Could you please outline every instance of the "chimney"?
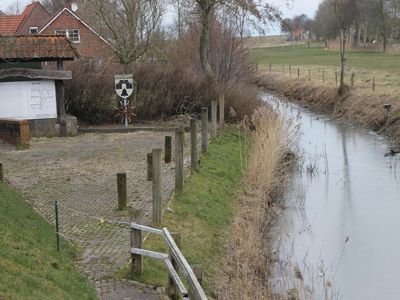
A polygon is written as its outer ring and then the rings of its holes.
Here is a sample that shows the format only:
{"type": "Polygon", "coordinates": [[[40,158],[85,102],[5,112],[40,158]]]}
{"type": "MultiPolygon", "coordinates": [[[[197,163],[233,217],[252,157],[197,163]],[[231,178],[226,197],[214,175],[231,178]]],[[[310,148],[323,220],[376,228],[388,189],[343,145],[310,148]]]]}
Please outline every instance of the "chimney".
{"type": "Polygon", "coordinates": [[[65,4],[65,7],[69,9],[70,11],[72,8],[72,1],[71,0],[67,0],[65,4]]]}

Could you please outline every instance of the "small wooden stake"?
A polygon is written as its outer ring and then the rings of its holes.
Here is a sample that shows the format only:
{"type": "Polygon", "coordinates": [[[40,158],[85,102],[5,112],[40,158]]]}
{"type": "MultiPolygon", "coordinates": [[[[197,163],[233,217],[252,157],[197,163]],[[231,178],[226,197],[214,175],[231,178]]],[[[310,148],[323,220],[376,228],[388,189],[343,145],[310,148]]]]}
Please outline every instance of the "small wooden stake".
{"type": "Polygon", "coordinates": [[[224,93],[220,93],[219,98],[219,124],[221,129],[224,128],[225,112],[225,95],[224,93]]]}
{"type": "Polygon", "coordinates": [[[322,81],[325,82],[325,72],[323,69],[322,74],[322,81]]]}
{"type": "Polygon", "coordinates": [[[127,196],[126,177],[126,173],[118,173],[117,176],[118,197],[118,209],[121,210],[126,209],[127,205],[127,196]]]}
{"type": "MultiPolygon", "coordinates": [[[[140,230],[135,229],[131,229],[130,240],[131,248],[135,248],[142,249],[143,247],[143,242],[142,231],[140,230]]],[[[137,274],[142,274],[143,270],[143,260],[141,255],[133,254],[131,254],[131,260],[132,264],[131,267],[133,272],[137,274]]],[[[131,222],[135,222],[138,224],[142,224],[143,213],[142,210],[133,210],[132,213],[131,222]]]]}
{"type": "Polygon", "coordinates": [[[161,180],[161,171],[162,153],[162,149],[153,149],[152,156],[152,160],[153,190],[153,223],[161,226],[162,218],[162,203],[161,180]]]}
{"type": "Polygon", "coordinates": [[[147,181],[151,181],[152,179],[152,153],[147,153],[147,181]]]}
{"type": "MultiPolygon", "coordinates": [[[[168,287],[167,292],[168,290],[168,296],[173,300],[177,300],[179,299],[179,295],[174,282],[172,278],[169,275],[168,277],[168,287]]],[[[181,246],[181,235],[177,233],[171,233],[171,235],[173,239],[178,247],[179,249],[181,246]]],[[[175,270],[178,272],[178,265],[174,258],[173,257],[170,251],[169,252],[169,256],[172,264],[175,270]]]]}
{"type": "Polygon", "coordinates": [[[351,87],[354,87],[354,81],[355,73],[352,73],[351,76],[351,87]]]}
{"type": "Polygon", "coordinates": [[[336,86],[338,83],[338,73],[339,72],[335,71],[335,80],[336,86]]]}
{"type": "Polygon", "coordinates": [[[4,172],[3,165],[0,161],[0,182],[4,183],[4,172]]]}
{"type": "Polygon", "coordinates": [[[165,163],[167,164],[171,163],[172,151],[172,137],[170,136],[165,136],[165,163]]]}
{"type": "Polygon", "coordinates": [[[217,138],[217,112],[218,106],[217,101],[212,101],[211,104],[211,122],[212,124],[211,137],[213,140],[217,138]]]}
{"type": "Polygon", "coordinates": [[[184,137],[184,131],[182,130],[176,130],[175,133],[175,190],[179,192],[183,191],[184,181],[184,163],[183,159],[184,137]]]}
{"type": "Polygon", "coordinates": [[[283,64],[282,69],[283,75],[285,72],[285,65],[283,64]]]}
{"type": "Polygon", "coordinates": [[[375,79],[373,76],[372,83],[372,91],[375,91],[376,87],[375,83],[375,79]]]}
{"type": "Polygon", "coordinates": [[[191,136],[191,170],[192,174],[197,171],[198,171],[198,164],[197,145],[197,121],[196,119],[192,119],[190,120],[191,136]]]}
{"type": "Polygon", "coordinates": [[[292,74],[291,69],[291,65],[289,65],[289,73],[290,77],[292,74]]]}
{"type": "Polygon", "coordinates": [[[207,154],[208,150],[208,108],[204,108],[206,107],[202,108],[201,117],[201,122],[202,126],[201,131],[202,152],[207,154]]]}
{"type": "Polygon", "coordinates": [[[309,81],[311,81],[311,70],[309,68],[308,73],[309,77],[309,81]]]}
{"type": "Polygon", "coordinates": [[[272,70],[272,64],[269,64],[269,72],[273,71],[272,70]]]}
{"type": "Polygon", "coordinates": [[[299,80],[300,76],[300,69],[299,67],[297,71],[299,72],[297,72],[298,78],[299,80]]]}

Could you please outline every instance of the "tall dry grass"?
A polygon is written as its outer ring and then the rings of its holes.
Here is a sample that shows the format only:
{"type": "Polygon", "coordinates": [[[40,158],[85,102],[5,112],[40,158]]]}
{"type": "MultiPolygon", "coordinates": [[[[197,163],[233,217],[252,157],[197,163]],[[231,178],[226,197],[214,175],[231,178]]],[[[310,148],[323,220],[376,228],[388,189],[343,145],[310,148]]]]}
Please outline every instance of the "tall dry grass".
{"type": "Polygon", "coordinates": [[[218,299],[267,299],[271,294],[268,282],[270,266],[269,252],[270,246],[269,230],[274,222],[279,208],[279,198],[288,177],[288,169],[293,164],[294,156],[291,151],[296,142],[298,131],[293,122],[282,117],[271,109],[265,106],[258,108],[252,117],[252,123],[256,129],[252,134],[252,145],[247,166],[247,171],[244,182],[245,192],[241,198],[237,213],[232,226],[227,247],[227,261],[221,271],[220,280],[218,284],[218,299]]]}

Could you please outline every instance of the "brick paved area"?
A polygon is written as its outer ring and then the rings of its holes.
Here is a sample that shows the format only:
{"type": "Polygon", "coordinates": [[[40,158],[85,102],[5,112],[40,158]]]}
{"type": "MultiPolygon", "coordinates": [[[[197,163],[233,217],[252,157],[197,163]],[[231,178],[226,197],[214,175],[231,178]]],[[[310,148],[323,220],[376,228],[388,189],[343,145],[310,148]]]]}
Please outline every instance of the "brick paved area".
{"type": "MultiPolygon", "coordinates": [[[[130,213],[117,211],[116,172],[127,172],[128,206],[144,209],[145,215],[145,222],[149,223],[151,216],[151,182],[146,181],[146,153],[155,148],[163,148],[166,133],[144,132],[118,134],[85,134],[69,138],[49,138],[33,139],[29,151],[16,151],[4,144],[0,144],[0,161],[4,163],[6,180],[19,190],[36,211],[49,221],[54,223],[54,201],[58,200],[60,207],[61,232],[65,238],[77,244],[82,250],[82,256],[77,264],[85,275],[96,284],[99,296],[103,299],[157,299],[156,294],[144,294],[140,297],[137,288],[125,282],[104,281],[128,263],[129,231],[127,226],[110,224],[106,220],[129,222],[130,213]]],[[[173,164],[167,165],[163,164],[162,177],[163,200],[165,201],[170,197],[174,184],[174,173],[173,164]]],[[[189,150],[185,149],[187,155],[189,150]]]]}

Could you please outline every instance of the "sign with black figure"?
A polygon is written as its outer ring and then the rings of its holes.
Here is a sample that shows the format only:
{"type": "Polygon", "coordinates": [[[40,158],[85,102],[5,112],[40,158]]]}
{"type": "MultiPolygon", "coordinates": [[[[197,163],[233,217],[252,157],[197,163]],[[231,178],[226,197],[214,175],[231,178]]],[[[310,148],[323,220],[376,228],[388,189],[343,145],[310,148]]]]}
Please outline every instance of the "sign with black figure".
{"type": "Polygon", "coordinates": [[[132,74],[126,74],[122,75],[115,75],[115,88],[117,95],[123,99],[123,101],[120,101],[120,107],[118,108],[118,112],[117,116],[121,118],[122,123],[124,123],[127,128],[130,121],[131,122],[132,117],[135,116],[133,112],[134,107],[129,107],[129,103],[128,99],[133,93],[136,99],[136,83],[133,79],[132,74]]]}

